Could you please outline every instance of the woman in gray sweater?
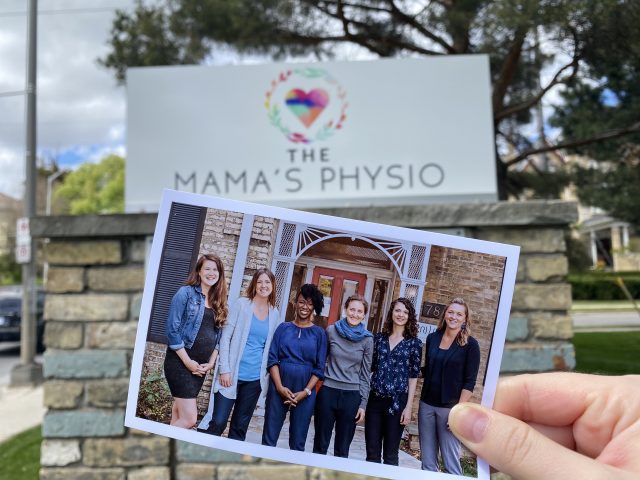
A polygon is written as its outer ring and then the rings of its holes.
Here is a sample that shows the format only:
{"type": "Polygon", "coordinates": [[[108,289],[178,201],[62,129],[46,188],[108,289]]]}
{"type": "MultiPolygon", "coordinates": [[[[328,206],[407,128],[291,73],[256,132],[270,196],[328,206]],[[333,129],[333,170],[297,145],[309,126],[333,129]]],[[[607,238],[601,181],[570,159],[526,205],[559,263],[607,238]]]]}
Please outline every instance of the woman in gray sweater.
{"type": "Polygon", "coordinates": [[[357,423],[363,422],[370,388],[370,370],[373,352],[373,336],[362,323],[368,311],[368,302],[360,295],[352,295],[345,302],[346,317],[327,328],[328,350],[324,382],[317,396],[314,417],[315,435],[313,453],[327,454],[327,452],[335,424],[334,456],[347,458],[357,423]]]}

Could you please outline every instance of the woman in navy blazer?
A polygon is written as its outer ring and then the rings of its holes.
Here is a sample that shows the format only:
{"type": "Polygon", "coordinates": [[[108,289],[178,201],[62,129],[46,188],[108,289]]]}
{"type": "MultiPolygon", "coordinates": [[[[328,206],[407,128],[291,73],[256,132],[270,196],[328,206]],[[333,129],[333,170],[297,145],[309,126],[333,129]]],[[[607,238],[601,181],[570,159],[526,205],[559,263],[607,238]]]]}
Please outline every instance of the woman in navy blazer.
{"type": "Polygon", "coordinates": [[[423,370],[424,380],[418,414],[419,437],[423,470],[438,471],[437,455],[440,449],[446,473],[462,475],[460,460],[460,443],[448,428],[448,415],[452,407],[458,403],[467,401],[471,398],[479,368],[480,357],[479,344],[471,335],[471,318],[468,306],[462,298],[454,298],[447,307],[436,331],[427,336],[426,343],[426,362],[423,370]]]}

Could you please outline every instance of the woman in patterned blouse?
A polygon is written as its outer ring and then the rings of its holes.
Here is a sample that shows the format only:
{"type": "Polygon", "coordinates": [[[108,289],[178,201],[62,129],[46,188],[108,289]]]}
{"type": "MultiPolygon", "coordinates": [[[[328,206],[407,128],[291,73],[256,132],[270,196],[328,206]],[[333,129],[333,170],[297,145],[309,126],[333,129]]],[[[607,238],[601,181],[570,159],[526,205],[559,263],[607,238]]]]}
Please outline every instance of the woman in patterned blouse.
{"type": "Polygon", "coordinates": [[[372,368],[371,391],[366,409],[365,424],[366,461],[380,463],[382,458],[385,464],[398,465],[398,456],[400,441],[404,428],[411,420],[413,398],[420,370],[422,343],[417,337],[418,333],[417,317],[411,301],[405,298],[399,298],[393,301],[386,318],[382,332],[375,335],[372,368]]]}

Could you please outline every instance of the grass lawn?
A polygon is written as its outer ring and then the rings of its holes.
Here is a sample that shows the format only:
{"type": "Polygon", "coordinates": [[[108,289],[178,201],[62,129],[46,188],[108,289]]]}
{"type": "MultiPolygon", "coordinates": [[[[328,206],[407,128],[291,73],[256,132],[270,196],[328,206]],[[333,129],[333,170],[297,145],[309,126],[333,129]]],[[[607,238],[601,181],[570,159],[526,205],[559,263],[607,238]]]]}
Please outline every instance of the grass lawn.
{"type": "Polygon", "coordinates": [[[40,455],[41,433],[41,426],[37,426],[13,437],[0,444],[0,479],[23,480],[37,480],[39,477],[39,472],[40,464],[39,459],[40,455]]]}
{"type": "Polygon", "coordinates": [[[640,332],[583,332],[574,334],[573,340],[576,356],[576,371],[586,373],[595,373],[615,375],[628,374],[640,374],[640,332]]]}

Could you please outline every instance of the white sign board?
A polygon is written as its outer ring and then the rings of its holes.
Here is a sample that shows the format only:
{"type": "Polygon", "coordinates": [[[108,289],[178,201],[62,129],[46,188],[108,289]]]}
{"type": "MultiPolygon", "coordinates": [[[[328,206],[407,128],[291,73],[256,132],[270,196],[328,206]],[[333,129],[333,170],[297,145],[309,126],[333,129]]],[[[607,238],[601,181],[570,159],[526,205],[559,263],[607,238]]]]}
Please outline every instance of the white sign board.
{"type": "Polygon", "coordinates": [[[132,68],[127,73],[128,120],[125,200],[127,212],[157,211],[162,187],[185,191],[301,208],[330,206],[407,204],[440,201],[497,200],[488,57],[480,55],[413,59],[303,64],[270,64],[257,66],[132,68]]]}
{"type": "Polygon", "coordinates": [[[16,262],[20,264],[29,263],[31,260],[31,241],[29,217],[19,217],[16,222],[16,241],[15,254],[16,262]]]}
{"type": "Polygon", "coordinates": [[[31,260],[31,244],[17,244],[15,248],[15,253],[16,263],[21,264],[29,263],[31,260]]]}

